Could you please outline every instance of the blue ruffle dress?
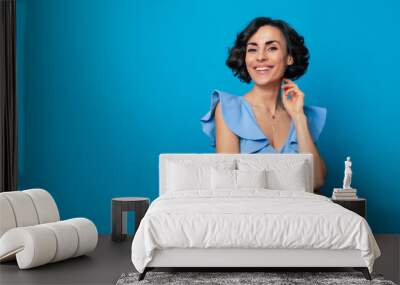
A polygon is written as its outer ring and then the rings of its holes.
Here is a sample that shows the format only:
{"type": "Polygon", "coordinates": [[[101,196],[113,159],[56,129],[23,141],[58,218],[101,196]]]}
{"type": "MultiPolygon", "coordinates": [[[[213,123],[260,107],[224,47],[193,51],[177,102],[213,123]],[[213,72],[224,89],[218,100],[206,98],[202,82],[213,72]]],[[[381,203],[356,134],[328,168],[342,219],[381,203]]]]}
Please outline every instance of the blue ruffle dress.
{"type": "MultiPolygon", "coordinates": [[[[202,131],[211,139],[211,145],[215,148],[215,109],[218,102],[220,102],[223,117],[225,122],[231,131],[238,136],[240,143],[240,153],[299,153],[296,132],[292,121],[291,124],[289,134],[287,139],[283,146],[279,149],[275,149],[269,142],[268,138],[264,134],[257,122],[254,114],[250,105],[243,97],[234,95],[217,90],[213,90],[212,94],[210,111],[201,118],[202,131]]],[[[327,110],[325,108],[314,106],[304,106],[304,112],[307,118],[310,133],[314,142],[317,141],[325,125],[327,110]]]]}

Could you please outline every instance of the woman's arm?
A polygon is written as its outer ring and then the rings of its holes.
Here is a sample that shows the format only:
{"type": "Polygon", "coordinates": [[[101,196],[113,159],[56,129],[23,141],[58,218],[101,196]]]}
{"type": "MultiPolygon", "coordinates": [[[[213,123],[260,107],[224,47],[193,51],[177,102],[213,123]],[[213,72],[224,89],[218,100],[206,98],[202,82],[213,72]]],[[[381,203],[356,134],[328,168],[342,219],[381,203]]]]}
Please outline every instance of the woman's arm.
{"type": "Polygon", "coordinates": [[[221,106],[219,102],[216,107],[215,113],[216,135],[216,153],[240,153],[239,139],[228,127],[223,119],[221,106]]]}
{"type": "Polygon", "coordinates": [[[284,79],[283,96],[283,103],[285,107],[292,119],[294,123],[299,146],[299,152],[304,153],[310,153],[313,155],[314,171],[314,189],[321,188],[324,184],[327,172],[325,164],[318,151],[312,139],[308,126],[307,122],[307,118],[304,113],[304,94],[294,82],[288,79],[284,79]],[[292,97],[290,100],[288,97],[289,93],[290,93],[292,97]]]}
{"type": "Polygon", "coordinates": [[[313,155],[314,171],[314,189],[321,188],[324,184],[327,172],[325,164],[318,151],[313,141],[308,128],[307,122],[307,118],[303,112],[294,115],[293,121],[295,126],[296,133],[299,146],[299,153],[310,153],[313,155]]]}

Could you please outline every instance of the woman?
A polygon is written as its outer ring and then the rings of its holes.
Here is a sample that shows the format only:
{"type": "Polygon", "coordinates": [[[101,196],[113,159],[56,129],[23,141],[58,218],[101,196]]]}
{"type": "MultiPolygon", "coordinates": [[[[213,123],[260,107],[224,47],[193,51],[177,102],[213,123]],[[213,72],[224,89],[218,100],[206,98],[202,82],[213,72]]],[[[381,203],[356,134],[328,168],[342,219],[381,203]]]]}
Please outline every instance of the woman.
{"type": "Polygon", "coordinates": [[[274,20],[270,18],[260,17],[250,22],[248,26],[238,35],[234,45],[229,51],[229,55],[226,63],[233,71],[235,76],[247,83],[254,82],[252,89],[242,96],[235,96],[221,91],[215,90],[212,94],[211,110],[201,119],[203,130],[210,138],[218,153],[312,153],[314,160],[314,188],[320,188],[324,184],[326,173],[325,163],[321,157],[315,144],[324,126],[326,117],[326,109],[314,106],[304,106],[304,94],[300,89],[291,79],[296,80],[307,71],[309,55],[302,36],[282,20],[274,20]]]}

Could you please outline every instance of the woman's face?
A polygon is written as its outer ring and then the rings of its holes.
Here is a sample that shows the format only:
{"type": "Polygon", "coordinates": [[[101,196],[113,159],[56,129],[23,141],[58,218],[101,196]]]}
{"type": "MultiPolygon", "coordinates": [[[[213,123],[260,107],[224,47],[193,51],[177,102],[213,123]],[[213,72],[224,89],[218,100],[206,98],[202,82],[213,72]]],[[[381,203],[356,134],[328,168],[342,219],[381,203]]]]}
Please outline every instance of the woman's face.
{"type": "Polygon", "coordinates": [[[247,42],[245,60],[248,73],[255,84],[263,86],[273,82],[279,82],[283,76],[287,66],[293,63],[292,57],[287,55],[287,45],[284,36],[279,29],[272,26],[262,26],[257,31],[247,42]]]}

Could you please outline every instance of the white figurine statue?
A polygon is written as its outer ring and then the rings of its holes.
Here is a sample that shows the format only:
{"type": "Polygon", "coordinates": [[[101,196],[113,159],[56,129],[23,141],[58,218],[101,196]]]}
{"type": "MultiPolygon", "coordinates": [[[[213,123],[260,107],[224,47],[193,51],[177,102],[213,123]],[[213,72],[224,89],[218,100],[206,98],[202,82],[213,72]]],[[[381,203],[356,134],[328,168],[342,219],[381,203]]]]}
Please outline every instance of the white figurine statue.
{"type": "Polygon", "coordinates": [[[352,189],[351,185],[352,173],[352,168],[351,170],[352,163],[349,156],[348,158],[347,156],[345,163],[344,179],[343,182],[343,189],[352,189]]]}

